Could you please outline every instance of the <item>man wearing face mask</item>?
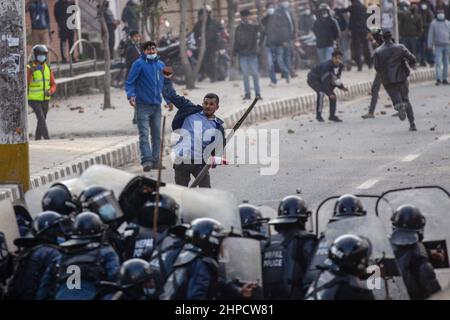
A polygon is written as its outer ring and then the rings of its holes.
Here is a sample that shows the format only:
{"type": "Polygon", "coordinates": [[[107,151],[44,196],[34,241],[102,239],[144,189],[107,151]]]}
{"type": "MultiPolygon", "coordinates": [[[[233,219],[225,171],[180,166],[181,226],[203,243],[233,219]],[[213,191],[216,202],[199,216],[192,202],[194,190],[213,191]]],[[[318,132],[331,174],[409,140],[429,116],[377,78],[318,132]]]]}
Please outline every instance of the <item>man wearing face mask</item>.
{"type": "Polygon", "coordinates": [[[275,35],[275,31],[269,28],[270,20],[274,18],[275,8],[272,3],[266,3],[266,10],[267,14],[262,18],[261,23],[263,27],[263,31],[261,35],[261,39],[260,43],[264,44],[265,48],[267,63],[267,67],[270,78],[270,87],[275,87],[277,83],[274,62],[274,55],[276,58],[276,49],[274,45],[275,35]]]}
{"type": "Polygon", "coordinates": [[[415,4],[410,5],[409,1],[406,0],[400,3],[400,9],[398,15],[399,31],[400,43],[405,45],[408,50],[415,55],[416,51],[416,45],[418,38],[422,32],[422,21],[420,16],[417,11],[417,5],[415,4]]]}
{"type": "Polygon", "coordinates": [[[313,27],[313,31],[316,37],[317,45],[317,51],[319,58],[320,63],[324,62],[330,59],[333,51],[334,43],[338,38],[339,34],[339,29],[338,24],[336,20],[330,16],[330,8],[325,2],[319,6],[318,11],[318,19],[314,23],[313,27]]]}
{"type": "Polygon", "coordinates": [[[289,84],[292,71],[292,43],[295,38],[296,28],[294,18],[292,14],[289,10],[289,1],[280,1],[279,6],[275,11],[273,19],[271,19],[268,28],[274,31],[274,45],[276,49],[277,62],[283,76],[289,84]]]}
{"type": "Polygon", "coordinates": [[[47,60],[48,50],[45,45],[37,45],[32,48],[32,61],[27,66],[28,101],[29,106],[32,108],[37,118],[37,127],[35,135],[35,140],[40,140],[43,138],[47,140],[50,139],[47,126],[46,119],[49,108],[49,102],[56,89],[56,85],[54,73],[46,62],[47,60]]]}
{"type": "Polygon", "coordinates": [[[429,28],[431,23],[434,19],[434,15],[429,4],[427,0],[422,0],[419,5],[419,14],[421,18],[422,22],[423,29],[417,43],[417,55],[421,66],[426,66],[427,61],[432,67],[434,63],[433,57],[433,53],[432,48],[428,48],[428,36],[429,28]]]}
{"type": "Polygon", "coordinates": [[[161,107],[162,100],[161,95],[164,83],[164,78],[162,72],[165,64],[159,58],[156,47],[156,43],[150,41],[143,44],[142,48],[143,52],[140,58],[134,62],[129,72],[125,87],[130,105],[136,110],[137,123],[139,132],[139,143],[141,155],[141,162],[144,172],[148,172],[152,169],[158,169],[160,147],[161,107]],[[149,142],[149,130],[151,133],[151,148],[149,142]]]}
{"type": "Polygon", "coordinates": [[[236,29],[235,34],[235,41],[233,49],[233,55],[238,55],[241,69],[243,76],[245,95],[243,100],[247,100],[251,99],[249,75],[252,76],[254,85],[255,95],[258,99],[261,99],[261,95],[259,83],[259,75],[258,52],[259,51],[258,42],[261,29],[259,25],[253,24],[250,21],[250,10],[243,10],[240,12],[241,22],[236,29]]]}
{"type": "Polygon", "coordinates": [[[435,59],[436,69],[435,73],[436,77],[436,85],[440,85],[442,81],[442,83],[448,85],[448,67],[450,55],[450,21],[445,19],[445,14],[444,9],[438,9],[437,13],[436,18],[431,24],[429,29],[428,38],[428,48],[435,48],[435,59]],[[441,74],[442,65],[444,67],[441,74]]]}

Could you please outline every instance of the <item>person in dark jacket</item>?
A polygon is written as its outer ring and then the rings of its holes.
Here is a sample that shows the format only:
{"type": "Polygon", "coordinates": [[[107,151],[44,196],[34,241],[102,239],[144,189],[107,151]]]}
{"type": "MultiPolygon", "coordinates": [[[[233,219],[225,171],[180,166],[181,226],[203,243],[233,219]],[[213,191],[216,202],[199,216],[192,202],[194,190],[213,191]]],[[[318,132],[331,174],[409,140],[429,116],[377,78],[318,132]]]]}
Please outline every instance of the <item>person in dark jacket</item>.
{"type": "Polygon", "coordinates": [[[372,61],[368,44],[367,35],[369,31],[367,27],[367,17],[368,19],[367,8],[358,0],[352,0],[352,5],[346,8],[342,9],[335,9],[336,12],[350,12],[349,29],[351,32],[352,46],[352,50],[353,58],[357,65],[358,71],[362,71],[361,53],[365,54],[364,55],[365,61],[369,68],[369,70],[372,66],[372,61]]]}
{"type": "Polygon", "coordinates": [[[152,169],[158,169],[160,146],[161,108],[161,94],[163,89],[164,79],[162,72],[165,64],[159,58],[156,48],[156,43],[150,41],[143,44],[142,48],[143,52],[140,58],[134,62],[128,76],[125,87],[130,105],[136,109],[137,121],[139,133],[139,142],[141,154],[141,163],[146,173],[152,169]],[[151,148],[149,142],[149,129],[151,133],[151,148]]]}
{"type": "Polygon", "coordinates": [[[11,280],[8,285],[8,299],[21,300],[35,300],[41,279],[47,268],[53,264],[60,258],[60,254],[58,244],[64,241],[63,216],[53,211],[46,211],[39,214],[33,222],[33,232],[36,236],[27,235],[17,239],[13,242],[21,249],[17,256],[16,261],[15,272],[11,280]]]}
{"type": "Polygon", "coordinates": [[[47,45],[51,42],[49,38],[51,37],[50,21],[50,17],[46,1],[40,0],[34,0],[27,5],[26,10],[30,15],[31,25],[31,29],[32,45],[40,44],[47,45]]]}
{"type": "Polygon", "coordinates": [[[95,298],[100,287],[99,286],[100,281],[116,282],[118,279],[120,267],[119,257],[111,246],[102,242],[104,226],[99,216],[91,212],[83,212],[77,216],[74,222],[74,232],[69,240],[60,244],[62,253],[60,257],[50,266],[46,270],[40,282],[40,285],[36,296],[38,300],[50,299],[61,300],[91,300],[95,298]],[[78,281],[76,277],[78,271],[78,281]]]}
{"type": "Polygon", "coordinates": [[[334,49],[334,42],[338,39],[339,33],[339,27],[337,22],[334,18],[330,16],[330,7],[324,3],[319,6],[318,19],[314,23],[313,27],[313,31],[316,37],[316,45],[320,63],[324,62],[331,59],[331,55],[334,49]]]}
{"type": "Polygon", "coordinates": [[[395,110],[398,111],[400,120],[404,121],[407,115],[410,125],[410,131],[417,131],[414,121],[414,114],[412,106],[409,100],[409,86],[408,79],[410,72],[406,64],[407,63],[412,67],[414,67],[416,62],[416,58],[404,45],[394,43],[392,39],[392,34],[390,30],[383,30],[383,45],[376,49],[374,55],[374,65],[376,70],[380,75],[381,81],[392,101],[395,110]]]}
{"type": "MultiPolygon", "coordinates": [[[[71,0],[59,0],[54,7],[54,16],[56,21],[57,21],[59,33],[58,33],[60,41],[60,50],[62,63],[67,63],[65,55],[65,43],[68,42],[68,51],[73,47],[74,43],[75,32],[74,29],[68,27],[68,23],[71,16],[68,12],[68,8],[75,5],[75,2],[71,0]]],[[[77,61],[72,53],[72,61],[75,62],[77,61]]]]}
{"type": "MultiPolygon", "coordinates": [[[[367,119],[374,118],[374,114],[375,110],[378,100],[379,95],[379,91],[381,87],[381,80],[380,76],[377,72],[376,74],[371,87],[371,99],[369,107],[368,113],[362,116],[363,119],[367,119]]],[[[372,47],[375,49],[383,44],[383,39],[381,33],[381,29],[377,29],[375,28],[369,33],[368,37],[372,44],[372,47]]]]}
{"type": "Polygon", "coordinates": [[[416,47],[417,41],[419,37],[423,32],[422,25],[422,21],[421,17],[418,13],[417,7],[416,3],[410,6],[408,1],[404,1],[400,7],[401,9],[398,14],[398,18],[400,43],[404,44],[409,51],[414,54],[416,53],[416,47]]]}
{"type": "Polygon", "coordinates": [[[330,114],[329,119],[330,121],[341,122],[342,120],[335,115],[336,111],[336,96],[333,89],[337,87],[345,91],[349,90],[340,82],[340,77],[342,72],[343,66],[342,62],[343,56],[341,52],[336,50],[332,54],[332,59],[315,66],[308,74],[307,81],[308,85],[317,93],[316,114],[316,120],[323,123],[322,113],[324,96],[328,96],[330,101],[330,114]]]}
{"type": "Polygon", "coordinates": [[[236,29],[235,34],[235,42],[233,48],[233,55],[238,55],[241,69],[243,74],[244,88],[245,93],[244,100],[248,100],[251,99],[249,75],[252,75],[255,93],[256,98],[261,99],[261,95],[259,83],[259,70],[258,57],[259,45],[258,47],[259,40],[259,36],[261,29],[259,25],[251,23],[250,18],[250,10],[243,10],[240,12],[241,22],[236,29]]]}
{"type": "Polygon", "coordinates": [[[434,65],[433,53],[433,49],[428,47],[428,36],[429,28],[431,24],[434,19],[434,15],[431,6],[427,0],[422,0],[419,4],[419,11],[418,11],[422,21],[422,32],[418,39],[417,44],[417,55],[421,66],[426,66],[426,61],[430,66],[434,65]]]}
{"type": "MultiPolygon", "coordinates": [[[[206,10],[207,18],[205,36],[206,46],[204,56],[201,67],[199,72],[200,76],[199,81],[202,81],[206,76],[210,78],[211,82],[216,82],[216,76],[217,52],[219,50],[220,42],[220,34],[223,30],[222,26],[219,22],[212,18],[211,14],[211,10],[208,6],[206,10]]],[[[204,10],[200,9],[198,12],[198,21],[194,26],[193,31],[197,45],[201,44],[202,25],[204,10]]]]}
{"type": "Polygon", "coordinates": [[[280,1],[278,8],[276,9],[273,17],[270,21],[267,28],[273,32],[272,36],[274,41],[273,44],[275,47],[278,65],[281,70],[283,76],[288,83],[293,72],[292,67],[292,60],[293,40],[295,39],[296,31],[296,27],[293,14],[289,10],[289,1],[280,1]]]}
{"type": "Polygon", "coordinates": [[[266,10],[267,14],[262,18],[261,23],[263,27],[263,31],[261,35],[261,45],[264,45],[265,50],[266,54],[267,64],[267,69],[269,74],[270,80],[269,87],[276,87],[277,81],[275,70],[274,59],[276,59],[276,49],[274,45],[274,30],[269,27],[271,18],[273,19],[275,11],[275,6],[270,2],[266,4],[266,10]]]}
{"type": "MultiPolygon", "coordinates": [[[[139,59],[142,53],[141,50],[141,37],[140,33],[136,30],[132,30],[129,35],[130,37],[130,41],[125,51],[125,58],[126,74],[125,78],[128,78],[129,73],[134,62],[139,59]]],[[[135,124],[137,123],[136,109],[135,109],[132,123],[135,124]]]]}
{"type": "Polygon", "coordinates": [[[391,218],[393,230],[390,239],[399,268],[411,299],[425,299],[442,289],[437,279],[426,249],[422,242],[424,235],[424,229],[426,221],[425,217],[417,207],[409,205],[403,205],[396,210],[391,218]]]}
{"type": "MultiPolygon", "coordinates": [[[[175,183],[184,186],[188,186],[192,175],[196,178],[208,159],[203,158],[212,155],[214,159],[220,157],[223,150],[225,136],[224,134],[223,121],[214,115],[219,107],[219,98],[216,94],[212,93],[205,95],[202,105],[197,105],[184,97],[177,94],[170,79],[173,75],[173,70],[168,69],[164,76],[165,77],[164,84],[163,95],[166,100],[174,105],[178,110],[172,121],[172,130],[179,130],[181,136],[174,148],[175,154],[175,161],[173,167],[175,171],[175,183]],[[194,142],[201,138],[201,148],[197,147],[198,142],[194,142]],[[209,155],[205,153],[210,147],[212,150],[209,155]]],[[[200,182],[198,187],[211,187],[209,171],[200,182]]],[[[222,159],[215,163],[222,164],[222,159]]]]}
{"type": "Polygon", "coordinates": [[[117,27],[117,25],[121,22],[116,20],[112,11],[110,8],[110,3],[108,0],[106,3],[106,9],[104,13],[104,16],[106,23],[109,35],[109,47],[110,55],[111,59],[114,58],[115,38],[115,31],[117,27]]]}
{"type": "Polygon", "coordinates": [[[134,30],[139,30],[140,16],[140,12],[139,1],[137,0],[129,0],[124,8],[122,12],[121,20],[125,23],[129,31],[134,30]]]}
{"type": "Polygon", "coordinates": [[[434,10],[435,15],[437,15],[438,10],[443,10],[446,18],[448,20],[450,20],[450,9],[449,5],[446,4],[444,0],[437,0],[435,5],[434,10]]]}

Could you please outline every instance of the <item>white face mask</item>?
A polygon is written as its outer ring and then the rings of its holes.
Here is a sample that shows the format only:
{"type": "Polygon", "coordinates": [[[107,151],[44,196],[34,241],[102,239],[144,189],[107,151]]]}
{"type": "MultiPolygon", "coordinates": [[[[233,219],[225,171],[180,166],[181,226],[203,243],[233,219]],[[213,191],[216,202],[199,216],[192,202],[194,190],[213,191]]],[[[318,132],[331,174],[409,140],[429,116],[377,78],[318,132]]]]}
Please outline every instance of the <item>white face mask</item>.
{"type": "Polygon", "coordinates": [[[155,60],[157,58],[157,54],[156,53],[154,54],[148,54],[147,57],[148,60],[155,60]]]}
{"type": "Polygon", "coordinates": [[[444,20],[445,18],[445,14],[443,13],[438,13],[437,15],[437,19],[440,20],[444,20]]]}
{"type": "Polygon", "coordinates": [[[308,8],[306,11],[305,9],[305,14],[308,15],[312,14],[311,13],[311,12],[308,8]]]}
{"type": "Polygon", "coordinates": [[[267,9],[267,14],[269,15],[273,15],[275,11],[275,10],[276,9],[271,7],[267,9]]]}
{"type": "Polygon", "coordinates": [[[427,8],[428,8],[426,4],[422,4],[421,7],[422,10],[427,10],[427,8]]]}
{"type": "Polygon", "coordinates": [[[290,4],[289,3],[288,1],[285,1],[281,3],[281,4],[284,9],[288,9],[290,4]]]}
{"type": "Polygon", "coordinates": [[[37,58],[36,58],[38,62],[43,63],[44,63],[47,59],[46,55],[38,55],[37,58]]]}

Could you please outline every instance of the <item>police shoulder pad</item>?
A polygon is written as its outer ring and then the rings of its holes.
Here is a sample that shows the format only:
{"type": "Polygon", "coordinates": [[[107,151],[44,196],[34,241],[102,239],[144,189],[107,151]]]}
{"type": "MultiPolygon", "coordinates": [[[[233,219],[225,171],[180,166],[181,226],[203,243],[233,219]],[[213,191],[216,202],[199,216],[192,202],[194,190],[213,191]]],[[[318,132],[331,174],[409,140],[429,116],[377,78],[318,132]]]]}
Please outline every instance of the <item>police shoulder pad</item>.
{"type": "Polygon", "coordinates": [[[174,264],[174,267],[180,267],[185,265],[191,262],[197,258],[198,256],[199,258],[199,253],[193,252],[194,251],[189,251],[185,250],[187,251],[182,251],[177,258],[174,264]]]}

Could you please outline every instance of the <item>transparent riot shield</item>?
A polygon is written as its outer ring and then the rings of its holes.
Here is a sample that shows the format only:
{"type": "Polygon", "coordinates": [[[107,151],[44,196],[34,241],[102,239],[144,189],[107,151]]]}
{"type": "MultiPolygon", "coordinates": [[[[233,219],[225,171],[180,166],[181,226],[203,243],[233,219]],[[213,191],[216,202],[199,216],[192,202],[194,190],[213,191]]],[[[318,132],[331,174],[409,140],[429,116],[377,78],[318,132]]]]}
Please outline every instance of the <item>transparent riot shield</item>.
{"type": "Polygon", "coordinates": [[[11,252],[15,251],[16,247],[13,243],[15,239],[19,238],[20,236],[18,225],[16,219],[15,212],[12,204],[9,199],[0,200],[0,231],[3,235],[5,242],[7,246],[11,252]]]}
{"type": "Polygon", "coordinates": [[[227,280],[233,281],[237,280],[243,282],[253,282],[258,284],[262,288],[261,246],[260,241],[248,238],[232,237],[228,237],[223,240],[221,254],[219,261],[223,268],[227,280]]]}
{"type": "Polygon", "coordinates": [[[214,219],[220,222],[224,227],[226,232],[236,235],[242,235],[242,230],[237,200],[234,195],[226,191],[216,189],[200,188],[193,189],[177,185],[168,184],[160,189],[161,194],[169,195],[180,205],[180,223],[189,223],[195,219],[205,217],[214,219]]]}
{"type": "Polygon", "coordinates": [[[368,289],[372,290],[376,299],[389,299],[400,300],[409,299],[406,287],[400,274],[393,251],[388,239],[388,233],[382,221],[376,214],[376,204],[379,199],[378,195],[355,195],[360,198],[366,211],[366,215],[362,216],[349,216],[337,219],[333,216],[339,196],[333,196],[323,201],[318,207],[315,215],[316,233],[319,238],[319,242],[305,277],[305,284],[311,284],[319,272],[321,267],[327,267],[328,251],[333,241],[340,236],[346,234],[353,234],[365,237],[370,240],[372,246],[371,255],[368,273],[374,273],[366,281],[368,289]]]}
{"type": "Polygon", "coordinates": [[[434,267],[438,279],[442,288],[448,287],[450,280],[450,273],[448,252],[447,249],[450,243],[450,193],[445,189],[439,186],[420,186],[389,190],[382,194],[376,206],[376,212],[389,234],[392,230],[391,218],[396,209],[401,206],[407,204],[415,206],[420,209],[426,220],[423,243],[427,249],[430,260],[434,267]]]}

